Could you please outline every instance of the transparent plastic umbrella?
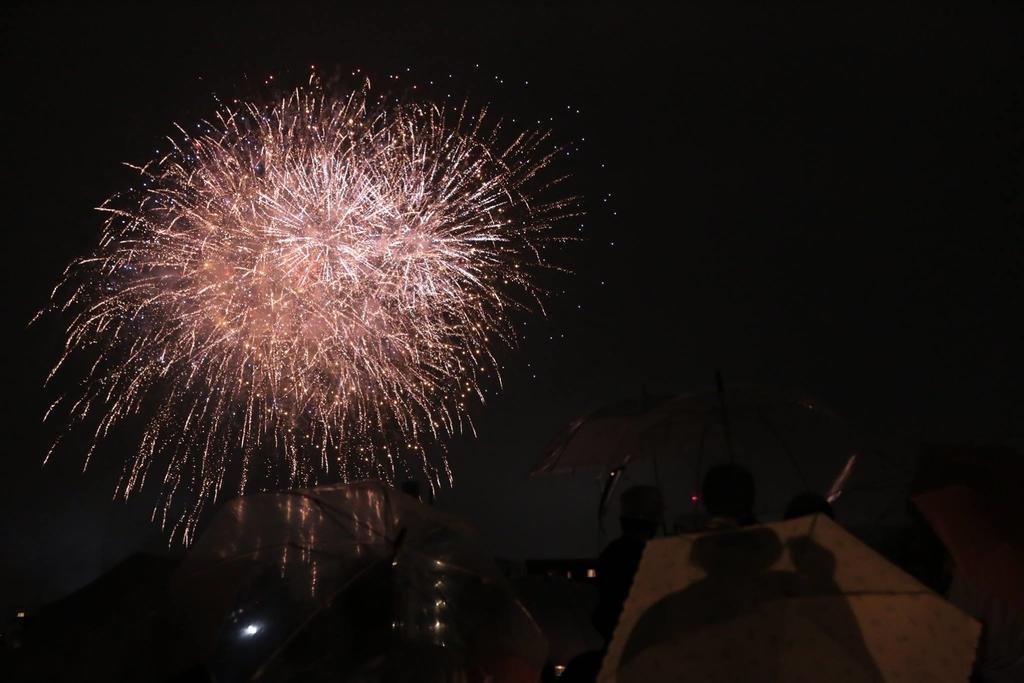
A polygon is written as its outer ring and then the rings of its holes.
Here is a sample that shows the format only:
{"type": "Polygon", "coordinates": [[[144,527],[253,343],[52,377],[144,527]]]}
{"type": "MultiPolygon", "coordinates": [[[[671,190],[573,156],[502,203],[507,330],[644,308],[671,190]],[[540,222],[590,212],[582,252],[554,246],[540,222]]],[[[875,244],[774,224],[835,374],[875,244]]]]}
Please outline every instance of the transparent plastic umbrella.
{"type": "MultiPolygon", "coordinates": [[[[758,485],[758,510],[770,516],[780,514],[789,500],[798,493],[810,490],[834,501],[851,489],[870,491],[898,484],[892,467],[876,439],[804,393],[738,383],[707,392],[648,397],[611,404],[573,421],[553,440],[531,472],[533,477],[588,471],[607,475],[601,508],[608,501],[622,471],[652,468],[656,478],[667,475],[673,480],[672,489],[683,493],[695,506],[703,472],[716,463],[734,460],[751,470],[758,485]]],[[[872,502],[865,509],[879,507],[872,502]]]]}
{"type": "Polygon", "coordinates": [[[248,496],[231,501],[221,509],[187,555],[171,585],[175,595],[188,609],[195,636],[205,650],[208,672],[216,681],[421,681],[528,680],[537,676],[545,660],[546,642],[491,558],[481,551],[468,526],[380,483],[369,481],[304,490],[248,496]]]}

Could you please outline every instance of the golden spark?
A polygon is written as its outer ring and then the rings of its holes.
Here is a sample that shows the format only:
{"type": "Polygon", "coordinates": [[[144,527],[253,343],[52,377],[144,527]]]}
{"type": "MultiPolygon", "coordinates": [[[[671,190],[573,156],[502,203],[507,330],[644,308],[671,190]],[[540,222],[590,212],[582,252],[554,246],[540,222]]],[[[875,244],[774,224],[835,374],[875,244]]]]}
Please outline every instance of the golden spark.
{"type": "Polygon", "coordinates": [[[108,218],[96,252],[71,264],[53,293],[52,306],[71,315],[64,352],[50,377],[74,354],[86,354],[91,364],[78,395],[67,397],[71,425],[96,415],[88,457],[110,431],[130,415],[141,415],[146,425],[134,456],[127,461],[116,495],[128,497],[154,476],[160,480],[161,500],[153,514],[189,543],[202,510],[233,480],[244,493],[251,468],[258,463],[289,486],[310,486],[322,479],[376,477],[391,481],[414,464],[435,484],[453,476],[443,455],[428,458],[428,446],[472,426],[466,407],[484,399],[487,378],[500,385],[495,346],[515,343],[514,312],[539,301],[534,276],[555,223],[577,211],[575,198],[549,198],[560,179],[549,170],[559,151],[545,131],[508,134],[483,111],[410,103],[379,107],[369,98],[369,86],[338,98],[314,83],[268,105],[242,103],[172,138],[169,151],[140,168],[140,186],[101,205],[108,218]]]}

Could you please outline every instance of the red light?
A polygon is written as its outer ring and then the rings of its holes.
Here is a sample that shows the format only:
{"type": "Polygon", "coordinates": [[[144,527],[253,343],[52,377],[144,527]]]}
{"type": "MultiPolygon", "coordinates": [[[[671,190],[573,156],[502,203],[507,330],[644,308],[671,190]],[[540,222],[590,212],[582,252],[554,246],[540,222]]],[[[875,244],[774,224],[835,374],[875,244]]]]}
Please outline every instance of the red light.
{"type": "Polygon", "coordinates": [[[695,502],[694,503],[698,502],[699,498],[698,495],[694,494],[695,495],[691,495],[691,502],[695,502]]]}

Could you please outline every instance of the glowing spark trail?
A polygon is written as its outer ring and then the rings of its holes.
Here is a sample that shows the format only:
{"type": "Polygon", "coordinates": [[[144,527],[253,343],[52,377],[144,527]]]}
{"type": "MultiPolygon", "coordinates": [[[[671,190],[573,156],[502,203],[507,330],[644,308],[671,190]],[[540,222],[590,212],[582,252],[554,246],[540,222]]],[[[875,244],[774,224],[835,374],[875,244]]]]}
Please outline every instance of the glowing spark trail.
{"type": "Polygon", "coordinates": [[[96,252],[71,264],[53,294],[54,306],[71,313],[64,353],[50,377],[72,356],[84,353],[90,363],[80,395],[66,397],[72,424],[96,414],[91,450],[127,416],[142,415],[146,425],[135,455],[127,462],[117,493],[126,497],[158,477],[162,499],[154,514],[188,542],[203,508],[232,480],[243,490],[256,463],[289,485],[310,485],[325,475],[392,479],[412,461],[435,482],[452,478],[446,462],[429,459],[426,447],[468,426],[468,403],[484,399],[484,377],[497,375],[494,345],[515,341],[510,313],[538,297],[532,278],[553,223],[575,211],[575,200],[545,198],[556,183],[548,168],[558,151],[543,132],[525,132],[509,138],[483,114],[419,104],[373,105],[367,87],[339,99],[314,84],[270,105],[240,104],[174,139],[169,152],[139,169],[141,186],[102,205],[109,218],[96,252]]]}

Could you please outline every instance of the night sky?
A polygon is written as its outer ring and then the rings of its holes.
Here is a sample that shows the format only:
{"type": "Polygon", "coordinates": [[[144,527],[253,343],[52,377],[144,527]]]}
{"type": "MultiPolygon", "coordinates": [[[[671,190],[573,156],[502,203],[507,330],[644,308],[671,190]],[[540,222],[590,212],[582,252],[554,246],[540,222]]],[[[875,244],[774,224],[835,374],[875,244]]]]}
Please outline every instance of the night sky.
{"type": "Polygon", "coordinates": [[[511,558],[594,554],[595,481],[586,477],[528,480],[527,473],[553,435],[571,418],[626,396],[707,388],[717,367],[733,380],[804,388],[851,418],[909,441],[1020,442],[1024,437],[1021,212],[1024,87],[1024,14],[1007,3],[960,3],[960,10],[864,4],[772,7],[741,3],[684,3],[668,12],[590,3],[561,8],[482,5],[474,9],[379,8],[370,10],[283,2],[280,7],[88,9],[50,5],[3,9],[3,128],[5,384],[5,451],[0,461],[0,605],[49,599],[73,589],[135,549],[161,550],[163,534],[148,521],[150,501],[110,502],[115,479],[134,442],[115,439],[102,446],[85,475],[80,454],[64,451],[44,470],[40,463],[55,433],[40,420],[52,396],[41,385],[61,346],[60,318],[26,327],[67,264],[93,246],[103,219],[93,208],[132,179],[120,162],[146,160],[175,122],[195,122],[215,109],[214,95],[241,93],[270,74],[298,84],[311,64],[326,72],[360,68],[372,75],[406,74],[422,81],[453,73],[452,93],[488,103],[502,118],[544,118],[563,141],[586,140],[565,167],[586,199],[583,239],[552,256],[575,274],[544,276],[555,293],[546,316],[528,319],[520,348],[504,354],[505,390],[473,413],[479,437],[456,438],[449,447],[457,484],[438,503],[474,521],[495,553],[511,558]]]}

